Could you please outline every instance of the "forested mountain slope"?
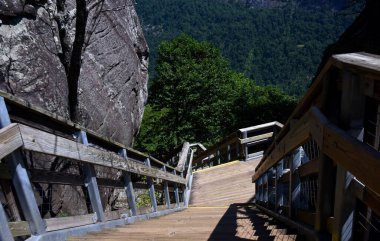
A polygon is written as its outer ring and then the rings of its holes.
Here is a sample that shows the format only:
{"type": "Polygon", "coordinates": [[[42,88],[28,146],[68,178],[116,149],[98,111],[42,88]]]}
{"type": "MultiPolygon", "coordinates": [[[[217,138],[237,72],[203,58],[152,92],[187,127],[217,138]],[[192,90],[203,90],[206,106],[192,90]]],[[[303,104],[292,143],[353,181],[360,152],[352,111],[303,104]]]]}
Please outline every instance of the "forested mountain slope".
{"type": "Polygon", "coordinates": [[[234,1],[196,0],[136,0],[136,8],[141,20],[144,32],[150,48],[151,53],[150,57],[151,63],[150,74],[154,76],[154,69],[158,45],[164,40],[171,39],[182,32],[189,34],[198,40],[207,40],[222,50],[222,54],[230,60],[232,68],[239,72],[243,72],[248,77],[254,80],[259,84],[272,84],[279,85],[290,94],[301,95],[309,84],[315,73],[325,47],[337,40],[341,33],[350,25],[357,15],[357,10],[361,8],[362,4],[357,4],[342,11],[337,12],[326,5],[310,8],[310,6],[304,7],[303,1],[282,1],[286,4],[273,8],[248,8],[234,1]]]}

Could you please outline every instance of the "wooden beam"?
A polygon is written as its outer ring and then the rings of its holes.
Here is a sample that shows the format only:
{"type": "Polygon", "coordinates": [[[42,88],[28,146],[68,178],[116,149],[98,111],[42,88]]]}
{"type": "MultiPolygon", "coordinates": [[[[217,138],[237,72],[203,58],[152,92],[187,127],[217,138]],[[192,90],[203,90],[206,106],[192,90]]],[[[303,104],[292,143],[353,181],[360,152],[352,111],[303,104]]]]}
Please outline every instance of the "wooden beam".
{"type": "Polygon", "coordinates": [[[318,159],[314,159],[298,167],[298,173],[300,177],[302,177],[318,173],[319,169],[319,163],[318,159]]]}
{"type": "Polygon", "coordinates": [[[378,170],[380,170],[380,153],[369,146],[355,139],[342,130],[332,125],[325,127],[325,139],[323,147],[326,154],[335,162],[343,167],[355,176],[363,183],[375,192],[380,194],[380,183],[378,177],[378,170]]]}
{"type": "Polygon", "coordinates": [[[251,137],[244,139],[239,139],[240,144],[242,144],[258,141],[263,139],[267,139],[273,137],[273,132],[269,132],[269,133],[259,135],[251,137]]]}
{"type": "Polygon", "coordinates": [[[0,130],[0,159],[1,159],[8,155],[19,148],[22,147],[23,143],[20,132],[19,127],[17,124],[11,124],[1,129],[0,130]]]}
{"type": "Polygon", "coordinates": [[[279,122],[276,121],[272,122],[271,122],[259,125],[249,127],[245,128],[239,129],[240,132],[251,132],[260,130],[271,127],[277,127],[275,126],[282,128],[283,126],[284,125],[279,122]]]}
{"type": "Polygon", "coordinates": [[[96,223],[97,219],[97,218],[96,214],[85,214],[87,215],[73,216],[67,217],[63,217],[44,219],[46,223],[47,227],[47,231],[53,231],[57,230],[64,229],[81,226],[96,223]]]}
{"type": "Polygon", "coordinates": [[[157,169],[148,167],[142,163],[124,159],[115,153],[101,150],[72,141],[64,138],[22,125],[20,125],[21,136],[24,142],[24,149],[57,156],[72,159],[89,163],[113,168],[142,175],[158,178],[177,183],[185,184],[185,179],[157,169]]]}
{"type": "Polygon", "coordinates": [[[341,69],[348,69],[352,72],[362,76],[376,78],[374,79],[380,80],[380,59],[378,55],[373,55],[361,52],[363,53],[352,53],[332,55],[333,65],[341,69]]]}
{"type": "MultiPolygon", "coordinates": [[[[23,236],[27,236],[31,235],[31,231],[29,227],[29,223],[26,221],[19,221],[17,222],[9,222],[8,224],[11,232],[13,236],[14,237],[23,236]]],[[[12,240],[11,238],[10,240],[12,240]]]]}

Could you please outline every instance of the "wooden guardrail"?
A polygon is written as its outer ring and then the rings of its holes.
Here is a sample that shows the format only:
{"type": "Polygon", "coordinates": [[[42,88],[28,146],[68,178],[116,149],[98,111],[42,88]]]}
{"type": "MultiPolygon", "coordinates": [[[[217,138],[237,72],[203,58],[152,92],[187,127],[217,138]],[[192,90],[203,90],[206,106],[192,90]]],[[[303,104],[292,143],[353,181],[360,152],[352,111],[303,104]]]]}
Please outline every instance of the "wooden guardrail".
{"type": "Polygon", "coordinates": [[[263,154],[263,151],[270,145],[273,138],[283,126],[280,122],[272,122],[264,124],[258,125],[241,129],[231,134],[213,146],[208,149],[204,150],[195,157],[193,163],[195,169],[197,169],[217,165],[235,160],[247,160],[260,158],[263,154]]]}
{"type": "Polygon", "coordinates": [[[371,55],[364,53],[333,55],[315,80],[310,89],[291,116],[257,167],[252,179],[256,186],[256,202],[265,211],[274,215],[308,235],[313,239],[352,240],[377,240],[380,236],[380,185],[379,181],[380,159],[379,147],[380,133],[380,56],[371,55]]]}
{"type": "Polygon", "coordinates": [[[182,148],[181,161],[179,167],[172,167],[150,156],[123,145],[46,111],[8,94],[0,92],[0,193],[0,240],[13,240],[13,236],[28,236],[33,235],[41,240],[64,239],[68,234],[83,233],[101,228],[123,224],[137,220],[167,214],[187,207],[190,194],[192,177],[191,160],[193,153],[188,143],[182,148]],[[62,207],[71,198],[79,204],[77,214],[61,213],[62,207]],[[149,198],[149,204],[145,207],[138,204],[137,196],[145,195],[145,189],[149,198]],[[113,203],[107,203],[109,198],[114,198],[113,203]],[[115,207],[115,201],[121,208],[115,207]],[[54,209],[61,210],[58,214],[54,209]],[[80,205],[87,206],[82,209],[80,205]]]}

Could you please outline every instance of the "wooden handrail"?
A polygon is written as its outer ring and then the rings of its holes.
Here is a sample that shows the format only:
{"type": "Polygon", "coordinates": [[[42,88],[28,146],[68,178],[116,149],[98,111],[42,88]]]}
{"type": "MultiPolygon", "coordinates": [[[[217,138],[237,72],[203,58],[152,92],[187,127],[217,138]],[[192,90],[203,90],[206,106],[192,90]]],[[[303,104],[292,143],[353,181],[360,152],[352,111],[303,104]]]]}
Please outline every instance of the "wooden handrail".
{"type": "Polygon", "coordinates": [[[296,127],[289,132],[281,141],[274,150],[265,160],[264,164],[258,168],[252,178],[253,182],[257,180],[260,176],[271,168],[285,156],[293,151],[297,147],[301,145],[310,137],[315,138],[323,153],[327,155],[336,163],[342,166],[351,173],[372,190],[377,193],[380,193],[380,184],[378,180],[378,172],[380,169],[380,153],[367,145],[350,136],[344,131],[337,127],[327,120],[325,116],[316,107],[312,107],[310,111],[305,116],[296,127]],[[365,160],[364,162],[360,160],[365,160]]]}
{"type": "MultiPolygon", "coordinates": [[[[375,81],[380,80],[380,66],[379,59],[374,56],[373,55],[361,52],[362,53],[354,53],[334,55],[330,58],[314,80],[311,86],[306,93],[290,116],[280,132],[276,137],[274,141],[271,146],[267,149],[267,153],[270,153],[275,147],[285,136],[289,132],[290,128],[291,122],[298,119],[303,116],[306,111],[309,110],[318,95],[322,92],[323,82],[324,78],[328,72],[337,69],[343,70],[344,69],[349,69],[354,73],[358,74],[364,77],[370,78],[375,81]]],[[[265,155],[256,168],[257,171],[266,160],[265,155]]]]}
{"type": "Polygon", "coordinates": [[[85,131],[89,139],[104,143],[114,149],[125,149],[132,155],[137,157],[143,162],[146,158],[150,158],[152,162],[152,166],[160,167],[164,165],[173,171],[175,168],[147,154],[141,152],[125,145],[105,136],[99,134],[92,130],[88,129],[65,118],[34,105],[22,99],[0,90],[0,96],[3,97],[6,103],[10,108],[11,119],[13,119],[17,122],[40,129],[53,134],[64,137],[68,139],[72,138],[72,134],[81,131],[85,131]],[[24,115],[21,117],[17,116],[19,115],[24,115]],[[25,115],[28,119],[24,119],[25,115]]]}
{"type": "Polygon", "coordinates": [[[12,124],[0,131],[0,145],[1,155],[5,156],[20,147],[27,150],[62,157],[113,168],[147,176],[158,178],[177,183],[186,184],[186,180],[178,176],[153,168],[148,167],[142,163],[130,160],[126,160],[117,154],[81,144],[74,141],[23,125],[19,124],[12,124]]]}

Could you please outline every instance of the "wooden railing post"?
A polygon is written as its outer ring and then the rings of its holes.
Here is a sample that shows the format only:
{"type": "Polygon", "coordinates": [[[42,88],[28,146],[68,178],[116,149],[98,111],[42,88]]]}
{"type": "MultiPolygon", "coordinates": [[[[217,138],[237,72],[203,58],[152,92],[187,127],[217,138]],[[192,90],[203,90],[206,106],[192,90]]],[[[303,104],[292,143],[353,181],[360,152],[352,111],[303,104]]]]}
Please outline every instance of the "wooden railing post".
{"type": "MultiPolygon", "coordinates": [[[[164,193],[166,205],[167,209],[170,209],[170,197],[168,183],[169,182],[165,181],[163,182],[164,186],[164,193]]],[[[163,166],[163,171],[165,171],[166,173],[167,169],[166,171],[166,166],[163,166]]]]}
{"type": "MultiPolygon", "coordinates": [[[[98,188],[96,177],[96,173],[93,165],[88,163],[84,163],[83,165],[85,178],[84,183],[87,188],[88,193],[91,203],[92,209],[95,213],[97,218],[99,222],[104,222],[106,221],[99,191],[99,186],[98,188]]],[[[85,131],[79,131],[77,134],[77,141],[85,145],[88,145],[88,141],[87,136],[85,131]]]]}
{"type": "MultiPolygon", "coordinates": [[[[342,129],[345,129],[352,136],[361,141],[363,140],[364,112],[365,108],[365,96],[360,91],[360,77],[354,75],[349,72],[345,71],[343,75],[342,87],[341,104],[340,122],[342,129]]],[[[347,195],[347,189],[351,180],[354,177],[342,167],[338,164],[337,168],[335,196],[334,215],[334,224],[333,241],[340,241],[344,232],[345,240],[352,240],[352,231],[344,230],[348,227],[353,228],[353,220],[356,202],[356,199],[351,195],[347,195]]]]}
{"type": "MultiPolygon", "coordinates": [[[[174,183],[174,191],[176,203],[176,206],[177,208],[180,207],[179,195],[178,184],[176,183],[174,183]]],[[[176,170],[173,170],[173,174],[176,175],[176,170]]]]}
{"type": "MultiPolygon", "coordinates": [[[[124,181],[124,188],[127,196],[127,200],[129,207],[131,211],[132,216],[136,216],[137,214],[137,210],[135,193],[134,192],[133,183],[131,179],[131,174],[128,172],[123,171],[124,181]]],[[[121,156],[127,160],[128,158],[126,149],[122,149],[120,153],[121,156]]]]}
{"type": "MultiPolygon", "coordinates": [[[[43,220],[39,211],[37,203],[34,195],[33,188],[26,170],[21,153],[18,149],[11,154],[5,158],[11,173],[12,178],[12,182],[19,200],[19,202],[23,212],[25,218],[29,223],[32,234],[37,235],[41,234],[46,232],[46,224],[43,220]]],[[[11,124],[10,118],[7,110],[5,102],[3,97],[0,97],[0,129],[11,124]]]]}
{"type": "MultiPolygon", "coordinates": [[[[152,210],[153,212],[157,212],[157,203],[155,193],[155,191],[153,179],[152,177],[147,177],[147,181],[149,189],[149,192],[151,204],[152,210]]],[[[148,157],[145,161],[145,164],[149,167],[151,167],[150,160],[148,157]]]]}
{"type": "Polygon", "coordinates": [[[0,202],[0,241],[14,241],[13,236],[9,228],[7,218],[4,211],[3,207],[0,202]]]}
{"type": "Polygon", "coordinates": [[[317,196],[316,209],[315,225],[314,226],[316,231],[323,231],[326,229],[327,221],[332,212],[333,207],[334,189],[334,185],[331,184],[335,182],[333,161],[328,158],[327,156],[322,154],[319,158],[318,190],[317,196]]]}

